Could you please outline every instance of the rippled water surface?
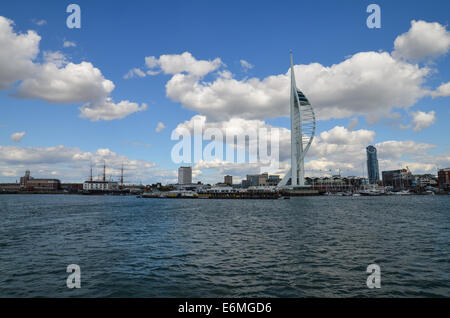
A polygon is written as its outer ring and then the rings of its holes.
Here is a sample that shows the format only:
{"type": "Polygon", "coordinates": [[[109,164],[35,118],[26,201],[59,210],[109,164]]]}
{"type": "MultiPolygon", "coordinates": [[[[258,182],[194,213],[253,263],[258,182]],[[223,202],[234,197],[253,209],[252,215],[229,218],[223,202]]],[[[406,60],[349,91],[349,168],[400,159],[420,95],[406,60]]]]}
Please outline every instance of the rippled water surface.
{"type": "Polygon", "coordinates": [[[59,195],[0,195],[0,297],[208,297],[415,297],[450,296],[450,196],[330,197],[309,197],[286,200],[212,200],[140,199],[128,197],[59,195]],[[77,263],[81,268],[81,289],[67,289],[66,284],[66,266],[77,263]],[[368,289],[366,267],[374,262],[381,267],[381,289],[368,289]]]}

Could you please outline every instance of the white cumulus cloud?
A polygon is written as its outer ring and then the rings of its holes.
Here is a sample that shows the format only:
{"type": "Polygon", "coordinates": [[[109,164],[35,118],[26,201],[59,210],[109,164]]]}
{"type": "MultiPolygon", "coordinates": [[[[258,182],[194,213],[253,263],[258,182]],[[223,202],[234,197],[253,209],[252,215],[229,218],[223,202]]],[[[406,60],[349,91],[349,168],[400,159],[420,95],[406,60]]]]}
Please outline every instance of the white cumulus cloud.
{"type": "Polygon", "coordinates": [[[75,47],[77,46],[75,42],[71,41],[65,41],[64,40],[63,45],[64,48],[75,47]]]}
{"type": "Polygon", "coordinates": [[[165,123],[159,122],[158,121],[157,126],[155,130],[157,132],[161,132],[162,130],[166,128],[167,127],[163,124],[165,123]]]}
{"type": "Polygon", "coordinates": [[[122,118],[128,114],[146,109],[145,103],[140,107],[135,103],[124,101],[114,104],[109,96],[115,87],[113,82],[105,78],[100,70],[90,63],[85,61],[78,64],[69,62],[64,54],[58,51],[43,51],[43,63],[34,62],[39,53],[39,44],[41,37],[33,31],[29,31],[23,34],[17,33],[13,30],[13,21],[0,16],[0,91],[11,88],[12,84],[19,83],[12,96],[23,98],[40,99],[51,103],[60,104],[86,103],[81,109],[85,111],[81,116],[94,120],[104,119],[108,120],[122,118]]]}
{"type": "Polygon", "coordinates": [[[35,66],[32,60],[36,58],[39,52],[39,43],[41,38],[35,31],[28,31],[22,34],[16,34],[13,29],[13,21],[0,16],[0,91],[8,88],[12,84],[32,74],[35,70],[35,66]]]}
{"type": "Polygon", "coordinates": [[[433,98],[438,97],[443,97],[450,96],[450,82],[449,82],[441,84],[435,91],[434,90],[431,94],[433,98]]]}
{"type": "MultiPolygon", "coordinates": [[[[375,121],[387,114],[395,107],[407,108],[415,103],[428,92],[421,87],[430,71],[428,68],[420,68],[416,65],[393,59],[389,53],[363,52],[354,55],[340,63],[330,66],[324,66],[318,63],[295,66],[297,85],[305,93],[315,109],[319,119],[342,118],[357,115],[367,115],[371,121],[375,121]]],[[[290,70],[287,73],[269,76],[263,79],[255,78],[238,80],[223,73],[210,83],[193,75],[180,73],[174,75],[166,85],[166,95],[176,102],[180,102],[185,107],[196,111],[212,120],[220,120],[238,117],[249,119],[259,119],[272,118],[289,115],[289,92],[290,70]]]]}
{"type": "Polygon", "coordinates": [[[242,67],[244,71],[246,71],[253,68],[255,66],[251,64],[247,61],[242,59],[240,61],[241,67],[242,67]]]}
{"type": "Polygon", "coordinates": [[[38,67],[38,71],[31,77],[24,79],[19,86],[17,96],[23,98],[38,98],[53,103],[59,103],[63,104],[68,103],[86,102],[100,99],[109,95],[114,88],[113,82],[104,78],[100,70],[88,62],[83,62],[79,64],[69,63],[60,69],[55,63],[46,63],[38,67]]]}
{"type": "Polygon", "coordinates": [[[12,134],[11,136],[11,140],[13,140],[15,142],[20,142],[26,134],[26,132],[24,131],[22,132],[17,132],[12,134]]]}
{"type": "Polygon", "coordinates": [[[180,54],[161,55],[158,59],[154,56],[145,57],[145,62],[148,68],[152,69],[159,68],[166,74],[175,74],[179,73],[186,72],[193,75],[201,77],[219,68],[223,64],[220,58],[217,58],[211,61],[209,60],[198,60],[193,57],[191,53],[185,52],[180,54]]]}
{"type": "Polygon", "coordinates": [[[434,124],[435,120],[436,120],[435,111],[425,112],[421,111],[417,111],[412,113],[413,118],[412,122],[414,126],[413,130],[416,131],[420,131],[434,124]]]}
{"type": "Polygon", "coordinates": [[[43,19],[39,20],[35,20],[33,21],[36,25],[41,26],[46,25],[47,23],[47,21],[43,19]]]}
{"type": "Polygon", "coordinates": [[[128,70],[130,71],[123,76],[124,79],[128,79],[132,78],[136,76],[141,77],[141,78],[146,76],[146,73],[140,69],[138,68],[134,68],[130,70],[128,70]]]}
{"type": "Polygon", "coordinates": [[[436,145],[425,143],[421,143],[409,140],[405,141],[395,141],[391,140],[382,142],[376,144],[378,155],[380,157],[383,159],[398,159],[405,155],[414,155],[424,153],[428,150],[436,148],[436,145]]]}
{"type": "Polygon", "coordinates": [[[63,66],[68,63],[66,56],[61,52],[59,51],[44,51],[43,54],[43,58],[46,64],[47,63],[54,64],[55,66],[59,68],[63,66]]]}
{"type": "Polygon", "coordinates": [[[402,34],[395,39],[393,55],[396,58],[401,58],[413,61],[419,61],[428,57],[433,58],[447,53],[450,47],[450,32],[446,30],[446,27],[436,22],[428,22],[421,20],[418,21],[414,20],[411,23],[411,27],[408,32],[402,34]]]}
{"type": "Polygon", "coordinates": [[[97,102],[90,102],[79,108],[81,112],[80,117],[88,119],[92,121],[121,119],[133,113],[143,111],[147,109],[147,104],[143,103],[140,107],[139,104],[125,100],[120,102],[116,104],[113,99],[108,97],[101,100],[97,102]]]}

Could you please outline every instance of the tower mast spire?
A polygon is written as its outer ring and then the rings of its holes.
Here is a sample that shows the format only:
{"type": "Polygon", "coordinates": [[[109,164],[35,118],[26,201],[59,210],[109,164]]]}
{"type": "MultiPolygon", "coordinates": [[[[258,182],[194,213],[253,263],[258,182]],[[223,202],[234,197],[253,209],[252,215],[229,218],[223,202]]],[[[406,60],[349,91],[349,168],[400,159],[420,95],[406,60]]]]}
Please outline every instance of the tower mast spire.
{"type": "Polygon", "coordinates": [[[291,186],[293,187],[298,185],[298,180],[299,176],[298,171],[298,158],[299,152],[298,145],[298,141],[300,118],[300,111],[298,102],[296,82],[295,81],[295,74],[293,62],[293,54],[291,49],[290,53],[291,71],[291,88],[290,105],[291,127],[291,186]]]}
{"type": "Polygon", "coordinates": [[[305,173],[304,166],[304,158],[312,142],[315,132],[315,116],[311,105],[306,97],[296,86],[295,75],[292,50],[290,50],[290,70],[291,74],[290,93],[290,109],[291,131],[291,168],[281,181],[278,186],[282,187],[287,185],[289,178],[291,181],[291,187],[303,187],[305,184],[304,177],[305,173]]]}
{"type": "Polygon", "coordinates": [[[291,71],[291,89],[294,89],[296,91],[295,74],[294,70],[293,57],[293,53],[291,49],[290,51],[290,55],[291,71]]]}

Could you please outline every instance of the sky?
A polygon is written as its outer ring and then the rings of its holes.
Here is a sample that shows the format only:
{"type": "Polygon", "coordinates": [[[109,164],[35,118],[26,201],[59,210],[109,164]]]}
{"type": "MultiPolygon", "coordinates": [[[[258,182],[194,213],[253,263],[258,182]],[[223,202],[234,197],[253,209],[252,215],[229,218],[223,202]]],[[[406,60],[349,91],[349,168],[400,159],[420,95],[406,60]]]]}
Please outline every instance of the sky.
{"type": "Polygon", "coordinates": [[[33,176],[57,178],[64,182],[81,182],[87,178],[92,164],[96,175],[100,174],[102,164],[106,161],[108,178],[119,179],[121,164],[125,169],[125,181],[131,183],[175,182],[179,165],[192,165],[194,181],[214,183],[223,181],[223,175],[231,174],[237,182],[248,174],[264,171],[260,164],[227,162],[224,158],[187,163],[174,162],[172,152],[178,141],[171,138],[173,132],[192,131],[193,121],[198,120],[206,127],[242,134],[263,127],[269,129],[279,128],[279,167],[276,173],[283,175],[289,167],[290,139],[289,100],[290,70],[289,50],[293,51],[297,86],[310,100],[317,117],[317,130],[305,162],[306,176],[318,176],[330,174],[365,175],[365,148],[371,144],[377,146],[380,171],[407,167],[414,173],[437,173],[437,169],[450,167],[449,121],[450,81],[450,36],[449,21],[450,3],[446,1],[233,1],[19,1],[0,3],[0,182],[15,182],[28,168],[33,176]],[[81,28],[68,28],[66,6],[75,2],[81,9],[81,28]],[[380,7],[381,28],[368,28],[366,21],[370,14],[365,10],[372,2],[380,7]]]}

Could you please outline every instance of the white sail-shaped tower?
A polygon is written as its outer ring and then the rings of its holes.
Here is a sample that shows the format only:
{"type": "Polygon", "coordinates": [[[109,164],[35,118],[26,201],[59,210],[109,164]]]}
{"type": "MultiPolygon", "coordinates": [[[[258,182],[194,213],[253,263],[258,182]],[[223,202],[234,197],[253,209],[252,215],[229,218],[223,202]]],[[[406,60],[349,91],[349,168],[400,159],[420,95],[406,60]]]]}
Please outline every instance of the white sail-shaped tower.
{"type": "Polygon", "coordinates": [[[296,86],[292,52],[290,53],[291,63],[291,78],[290,101],[291,135],[291,167],[279,184],[278,187],[305,187],[304,172],[304,158],[311,145],[315,133],[316,125],[315,115],[312,106],[304,94],[296,86]]]}

